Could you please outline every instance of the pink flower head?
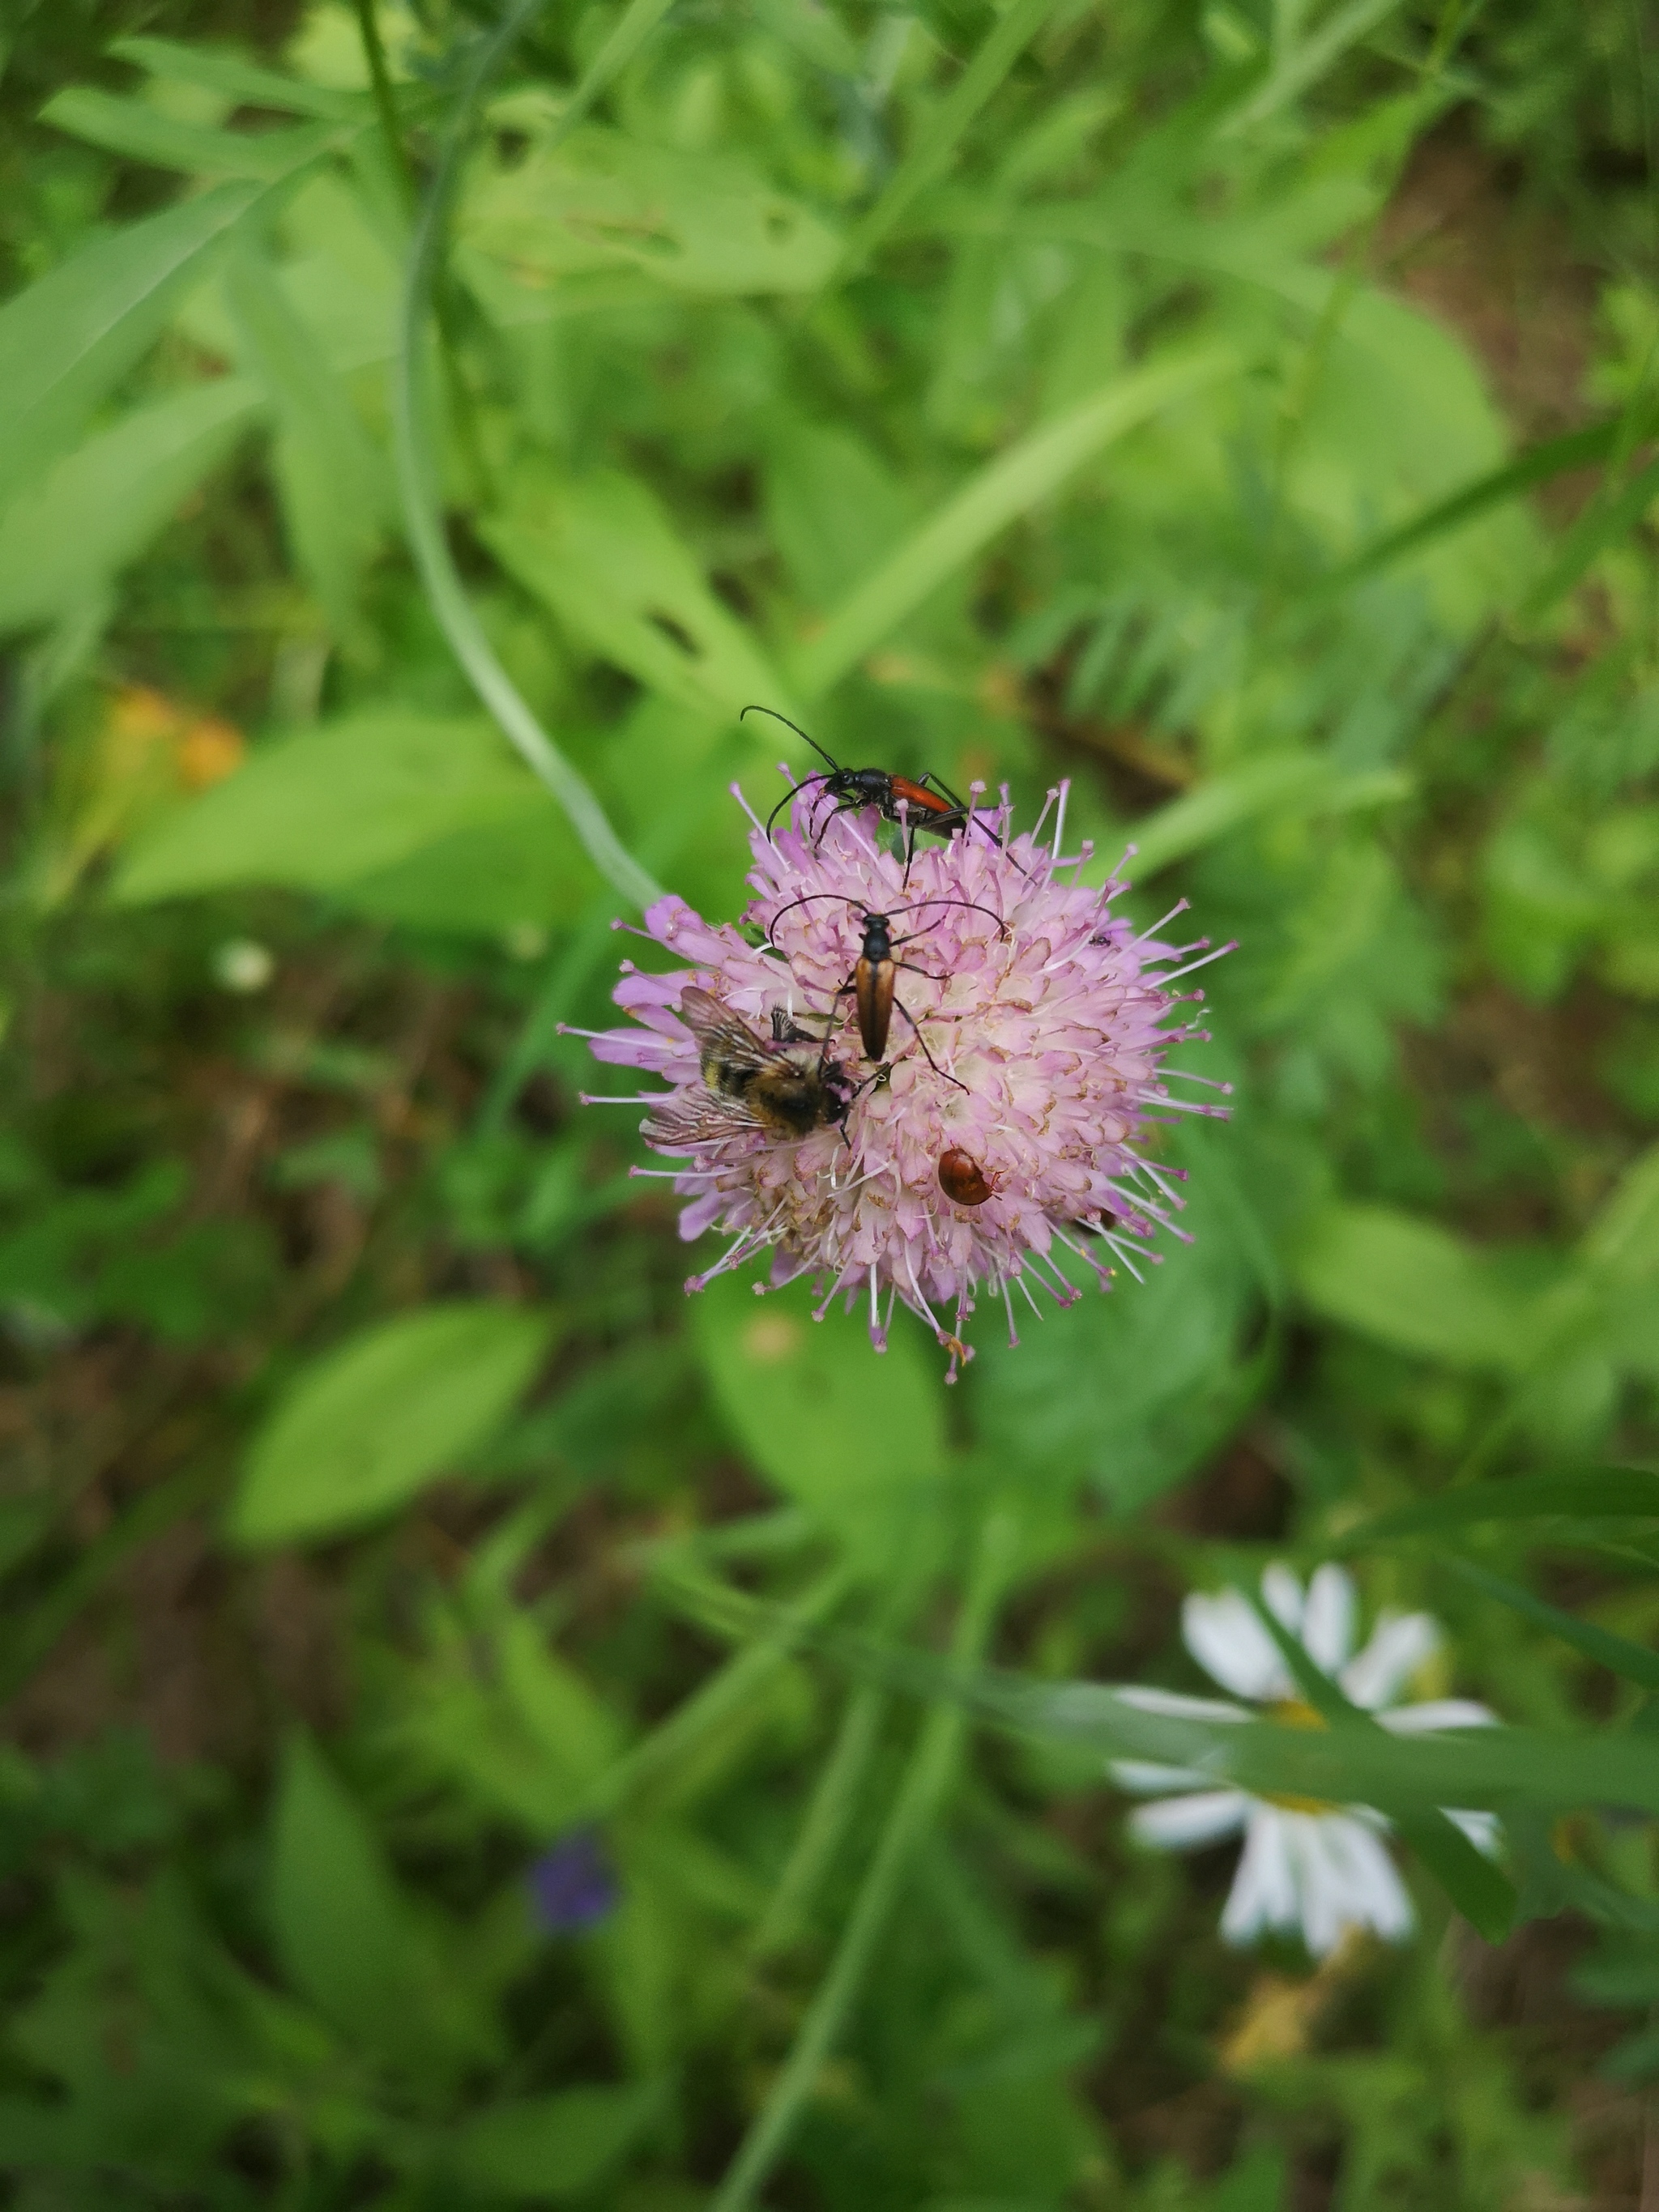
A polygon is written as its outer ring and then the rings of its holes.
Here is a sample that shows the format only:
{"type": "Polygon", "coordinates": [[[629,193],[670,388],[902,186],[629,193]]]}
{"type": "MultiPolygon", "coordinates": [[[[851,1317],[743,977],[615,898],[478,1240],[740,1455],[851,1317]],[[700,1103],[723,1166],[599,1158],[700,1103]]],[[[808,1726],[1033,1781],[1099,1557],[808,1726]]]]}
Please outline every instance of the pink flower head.
{"type": "Polygon", "coordinates": [[[1181,1208],[1180,1173],[1146,1157],[1147,1127],[1179,1110],[1221,1115],[1226,1109],[1172,1097],[1161,1063],[1172,1045],[1205,1034],[1170,1014],[1202,996],[1170,988],[1215,952],[1165,945],[1109,910],[1123,884],[1092,888],[1078,880],[1092,848],[1060,859],[1066,787],[1060,787],[1053,847],[1013,834],[1007,800],[943,842],[917,847],[911,865],[879,847],[875,812],[836,811],[814,784],[796,794],[791,827],[770,836],[754,817],[748,928],[708,924],[672,895],[647,910],[644,933],[682,963],[665,974],[624,969],[614,997],[638,1025],[591,1035],[597,1058],[645,1069],[665,1080],[641,1130],[653,1150],[686,1163],[667,1172],[690,1201],[679,1223],[687,1241],[714,1227],[734,1240],[689,1291],[769,1248],[772,1288],[806,1273],[817,1277],[824,1310],[837,1292],[867,1300],[873,1346],[883,1351],[896,1298],[925,1318],[951,1356],[948,1381],[971,1352],[962,1339],[980,1284],[1000,1297],[1014,1334],[1012,1292],[1040,1288],[1066,1306],[1081,1297],[1062,1252],[1109,1288],[1115,1258],[1136,1275],[1153,1237],[1181,1208]],[[890,1028],[881,1062],[866,1057],[851,985],[870,913],[888,917],[897,967],[890,1028]],[[805,1093],[793,1127],[763,1124],[717,1065],[727,1048],[805,1093]]]}

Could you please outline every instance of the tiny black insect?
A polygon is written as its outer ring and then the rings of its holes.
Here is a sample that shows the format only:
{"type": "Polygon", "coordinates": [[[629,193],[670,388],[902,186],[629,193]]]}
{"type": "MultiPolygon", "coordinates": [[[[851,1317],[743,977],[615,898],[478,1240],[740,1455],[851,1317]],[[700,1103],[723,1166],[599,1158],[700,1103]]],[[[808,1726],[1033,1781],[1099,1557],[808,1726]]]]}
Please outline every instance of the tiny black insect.
{"type": "Polygon", "coordinates": [[[914,780],[877,768],[842,768],[819,743],[778,711],[753,704],[742,710],[741,719],[750,712],[761,712],[786,724],[828,763],[827,771],[816,772],[795,784],[773,810],[766,826],[769,836],[779,815],[798,793],[814,786],[835,800],[834,815],[874,805],[884,820],[902,826],[906,837],[905,881],[908,877],[917,835],[924,831],[947,838],[972,824],[1000,848],[1002,842],[984,816],[975,811],[933,771],[914,780]]]}
{"type": "MultiPolygon", "coordinates": [[[[901,968],[938,982],[947,980],[896,957],[896,949],[913,941],[915,936],[894,939],[890,930],[895,915],[864,911],[859,917],[863,942],[853,971],[834,995],[836,1001],[850,994],[854,998],[860,1031],[867,1058],[883,1062],[894,1012],[906,1021],[933,1072],[962,1090],[968,1087],[939,1067],[915,1020],[896,995],[896,974],[901,968]]],[[[999,936],[1006,938],[1006,926],[994,910],[971,900],[944,896],[918,902],[901,912],[907,913],[943,903],[984,913],[997,924],[999,936]]],[[[823,899],[840,899],[856,908],[858,902],[844,894],[811,893],[787,902],[773,918],[769,939],[784,915],[798,907],[823,899]]]]}

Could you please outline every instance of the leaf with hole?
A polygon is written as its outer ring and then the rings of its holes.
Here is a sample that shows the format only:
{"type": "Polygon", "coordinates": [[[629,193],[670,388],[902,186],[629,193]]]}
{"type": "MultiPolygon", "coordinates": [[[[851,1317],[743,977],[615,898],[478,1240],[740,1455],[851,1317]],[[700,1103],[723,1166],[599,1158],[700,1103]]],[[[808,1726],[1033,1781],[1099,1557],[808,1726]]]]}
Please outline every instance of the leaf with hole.
{"type": "Polygon", "coordinates": [[[480,524],[481,534],[520,582],[553,611],[582,644],[666,696],[688,708],[732,716],[753,701],[788,708],[782,684],[750,633],[709,587],[701,566],[649,489],[637,478],[605,471],[565,481],[522,471],[512,507],[480,524]]]}
{"type": "Polygon", "coordinates": [[[474,253],[503,268],[520,284],[535,290],[580,272],[620,267],[634,269],[672,290],[708,295],[803,293],[818,288],[834,265],[840,248],[836,234],[803,204],[775,189],[744,159],[727,155],[694,153],[635,140],[618,132],[590,126],[549,153],[532,146],[519,161],[475,176],[457,220],[457,241],[463,258],[474,253]]]}

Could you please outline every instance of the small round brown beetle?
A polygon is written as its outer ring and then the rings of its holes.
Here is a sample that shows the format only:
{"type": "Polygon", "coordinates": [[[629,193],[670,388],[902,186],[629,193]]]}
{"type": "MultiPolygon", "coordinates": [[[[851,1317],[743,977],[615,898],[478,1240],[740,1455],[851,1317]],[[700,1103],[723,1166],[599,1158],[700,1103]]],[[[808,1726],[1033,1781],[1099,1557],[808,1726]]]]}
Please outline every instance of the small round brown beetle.
{"type": "Polygon", "coordinates": [[[969,1208],[983,1205],[995,1194],[997,1185],[994,1180],[988,1178],[980,1164],[966,1151],[952,1146],[941,1154],[938,1165],[938,1178],[942,1189],[953,1202],[969,1208]]]}

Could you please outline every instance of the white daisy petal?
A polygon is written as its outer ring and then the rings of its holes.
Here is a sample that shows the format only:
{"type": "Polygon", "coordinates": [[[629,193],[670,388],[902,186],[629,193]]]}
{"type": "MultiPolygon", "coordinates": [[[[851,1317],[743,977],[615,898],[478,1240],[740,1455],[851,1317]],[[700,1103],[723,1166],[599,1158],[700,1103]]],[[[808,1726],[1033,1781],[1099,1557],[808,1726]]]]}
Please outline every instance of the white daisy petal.
{"type": "Polygon", "coordinates": [[[1424,1701],[1415,1705],[1396,1707],[1376,1715],[1380,1725],[1398,1735],[1407,1735],[1498,1725],[1497,1716],[1482,1705],[1470,1699],[1446,1698],[1424,1701]]]}
{"type": "Polygon", "coordinates": [[[1502,1831],[1498,1816],[1490,1811],[1449,1808],[1442,1808],[1449,1818],[1485,1856],[1496,1858],[1501,1848],[1502,1831]]]}
{"type": "Polygon", "coordinates": [[[1170,1717],[1241,1722],[1255,1717],[1242,1707],[1212,1699],[1199,1698],[1155,1686],[1130,1685],[1120,1686],[1115,1692],[1121,1702],[1153,1714],[1170,1717]]]}
{"type": "Polygon", "coordinates": [[[1411,1675],[1440,1647],[1441,1633],[1432,1617],[1422,1613],[1402,1616],[1384,1614],[1379,1620],[1368,1644],[1341,1670],[1340,1685],[1354,1704],[1371,1711],[1393,1704],[1411,1675]]]}
{"type": "Polygon", "coordinates": [[[1237,1790],[1221,1790],[1164,1799],[1135,1808],[1128,1820],[1131,1831],[1141,1842],[1161,1849],[1182,1850],[1200,1847],[1236,1832],[1244,1821],[1250,1801],[1237,1790]]]}
{"type": "Polygon", "coordinates": [[[1411,1901],[1395,1867],[1381,1841],[1360,1821],[1344,1815],[1310,1817],[1310,1833],[1303,1838],[1310,1877],[1304,1894],[1304,1930],[1310,1952],[1322,1957],[1335,1947],[1346,1928],[1355,1925],[1371,1929],[1385,1941],[1397,1941],[1409,1933],[1415,1921],[1411,1901]]]}
{"type": "Polygon", "coordinates": [[[1319,1566],[1310,1582],[1302,1626],[1302,1638],[1310,1656],[1323,1672],[1334,1675],[1347,1661],[1352,1648],[1356,1595],[1352,1580],[1342,1568],[1330,1562],[1319,1566]]]}
{"type": "Polygon", "coordinates": [[[1258,1703],[1290,1696],[1290,1681],[1275,1644],[1248,1601],[1237,1590],[1229,1590],[1209,1595],[1193,1592],[1183,1601],[1182,1633],[1189,1652],[1211,1676],[1234,1694],[1258,1703]]]}
{"type": "Polygon", "coordinates": [[[1261,1591],[1270,1612],[1290,1633],[1299,1638],[1303,1632],[1304,1600],[1302,1584],[1293,1571],[1284,1562],[1273,1562],[1267,1567],[1261,1577],[1261,1591]]]}
{"type": "Polygon", "coordinates": [[[1237,1945],[1244,1942],[1263,1928],[1288,1929],[1296,1927],[1299,1918],[1297,1886],[1287,1845],[1286,1822],[1292,1817],[1257,1800],[1249,1804],[1244,1847],[1221,1922],[1223,1939],[1237,1945]]]}
{"type": "Polygon", "coordinates": [[[1116,1786],[1127,1791],[1147,1794],[1167,1790],[1186,1791],[1212,1789],[1214,1778],[1193,1770],[1148,1761],[1132,1759],[1115,1759],[1109,1762],[1109,1774],[1116,1786]]]}

